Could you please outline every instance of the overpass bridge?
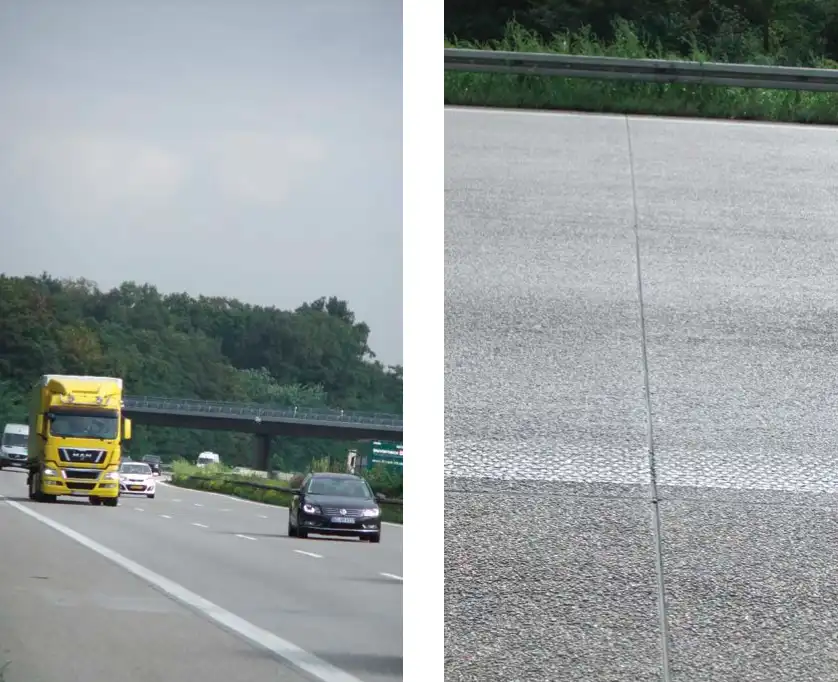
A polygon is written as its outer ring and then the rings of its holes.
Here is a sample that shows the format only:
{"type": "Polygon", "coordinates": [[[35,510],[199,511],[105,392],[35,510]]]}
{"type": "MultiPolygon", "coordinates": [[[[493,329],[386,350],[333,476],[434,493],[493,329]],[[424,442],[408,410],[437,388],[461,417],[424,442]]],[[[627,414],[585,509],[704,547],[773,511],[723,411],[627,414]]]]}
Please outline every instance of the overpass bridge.
{"type": "Polygon", "coordinates": [[[274,436],[329,438],[344,440],[403,440],[403,419],[397,415],[338,410],[289,407],[274,407],[256,404],[233,403],[185,399],[126,396],[123,401],[123,413],[136,424],[195,429],[226,430],[256,434],[257,447],[256,468],[267,470],[269,466],[270,441],[274,436]]]}

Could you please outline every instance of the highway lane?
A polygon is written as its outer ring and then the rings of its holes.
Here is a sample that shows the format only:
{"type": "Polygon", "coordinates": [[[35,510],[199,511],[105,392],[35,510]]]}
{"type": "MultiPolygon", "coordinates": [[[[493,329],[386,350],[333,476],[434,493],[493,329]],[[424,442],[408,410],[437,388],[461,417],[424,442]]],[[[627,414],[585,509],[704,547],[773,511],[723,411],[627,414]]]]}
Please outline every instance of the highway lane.
{"type": "Polygon", "coordinates": [[[0,501],[0,668],[4,668],[3,682],[81,682],[91,680],[118,680],[129,682],[200,679],[213,682],[277,680],[283,682],[304,682],[311,679],[254,650],[251,646],[170,599],[121,568],[0,501]]]}
{"type": "MultiPolygon", "coordinates": [[[[446,109],[446,671],[450,680],[659,680],[661,664],[650,512],[631,185],[623,117],[446,109]]],[[[833,546],[838,528],[838,482],[835,307],[838,300],[838,197],[832,180],[838,167],[838,130],[797,126],[632,118],[653,416],[659,478],[673,681],[838,680],[838,573],[833,546]]]]}
{"type": "Polygon", "coordinates": [[[401,529],[386,527],[380,545],[342,540],[293,539],[286,536],[287,515],[282,509],[161,485],[155,499],[125,497],[116,509],[95,508],[80,500],[37,505],[23,500],[23,475],[9,470],[0,473],[0,495],[20,502],[183,586],[253,624],[275,634],[360,679],[371,682],[401,680],[402,647],[401,529]]]}

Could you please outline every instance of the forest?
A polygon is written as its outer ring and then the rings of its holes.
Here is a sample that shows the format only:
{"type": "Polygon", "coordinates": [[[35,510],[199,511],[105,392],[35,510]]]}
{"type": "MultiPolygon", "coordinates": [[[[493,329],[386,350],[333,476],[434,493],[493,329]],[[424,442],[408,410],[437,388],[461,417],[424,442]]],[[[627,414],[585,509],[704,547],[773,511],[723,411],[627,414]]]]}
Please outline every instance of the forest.
{"type": "Polygon", "coordinates": [[[620,26],[628,25],[641,42],[655,52],[686,57],[699,52],[714,61],[806,66],[824,65],[824,60],[838,61],[838,0],[637,0],[630,2],[623,0],[449,0],[445,5],[445,38],[456,42],[475,41],[482,43],[503,39],[511,19],[526,30],[535,32],[544,42],[550,42],[556,34],[587,35],[601,43],[613,43],[620,26]]]}
{"type": "MultiPolygon", "coordinates": [[[[57,279],[45,273],[38,277],[11,277],[0,274],[0,424],[25,420],[29,392],[34,382],[44,373],[88,374],[123,377],[127,395],[173,397],[246,402],[286,406],[325,407],[402,414],[402,367],[382,365],[368,345],[370,328],[356,319],[347,302],[331,296],[303,304],[293,311],[250,305],[234,299],[160,293],[153,285],[128,282],[104,292],[92,281],[57,279]]],[[[221,454],[226,464],[247,466],[253,463],[253,437],[235,433],[146,427],[139,424],[128,448],[132,456],[155,452],[167,459],[196,456],[199,451],[209,448],[221,454]]],[[[343,456],[350,444],[338,441],[277,438],[272,453],[273,467],[288,471],[302,471],[311,459],[343,456]]]]}

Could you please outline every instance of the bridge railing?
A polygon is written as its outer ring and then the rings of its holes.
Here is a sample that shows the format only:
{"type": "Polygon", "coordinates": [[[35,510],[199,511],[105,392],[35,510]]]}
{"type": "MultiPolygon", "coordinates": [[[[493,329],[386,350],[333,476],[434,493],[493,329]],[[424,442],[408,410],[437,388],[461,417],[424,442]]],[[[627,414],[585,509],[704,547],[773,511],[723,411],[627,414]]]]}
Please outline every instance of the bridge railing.
{"type": "Polygon", "coordinates": [[[213,414],[221,416],[239,416],[251,418],[285,419],[305,421],[337,422],[356,424],[376,425],[403,428],[403,418],[398,415],[355,411],[298,407],[279,407],[266,405],[185,399],[150,397],[124,397],[123,404],[126,409],[137,409],[162,412],[213,414]]]}

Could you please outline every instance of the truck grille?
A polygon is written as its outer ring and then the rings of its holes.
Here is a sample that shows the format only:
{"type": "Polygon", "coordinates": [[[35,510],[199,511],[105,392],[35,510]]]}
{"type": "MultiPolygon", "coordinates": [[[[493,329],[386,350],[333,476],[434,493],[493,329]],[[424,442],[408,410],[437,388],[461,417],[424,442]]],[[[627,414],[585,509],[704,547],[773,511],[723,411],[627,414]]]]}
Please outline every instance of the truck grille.
{"type": "Polygon", "coordinates": [[[66,475],[68,479],[80,479],[95,480],[99,478],[101,474],[101,470],[79,469],[65,469],[66,475]]]}
{"type": "Polygon", "coordinates": [[[362,510],[358,509],[338,508],[328,508],[324,507],[323,509],[324,515],[329,516],[344,516],[352,518],[358,518],[362,515],[362,510]],[[346,513],[341,515],[341,509],[344,509],[346,513]]]}
{"type": "Polygon", "coordinates": [[[101,464],[107,454],[105,450],[79,448],[59,448],[58,453],[61,461],[69,463],[101,464]]]}
{"type": "Polygon", "coordinates": [[[95,482],[71,481],[66,481],[66,485],[69,489],[74,490],[92,490],[95,486],[95,482]]]}

